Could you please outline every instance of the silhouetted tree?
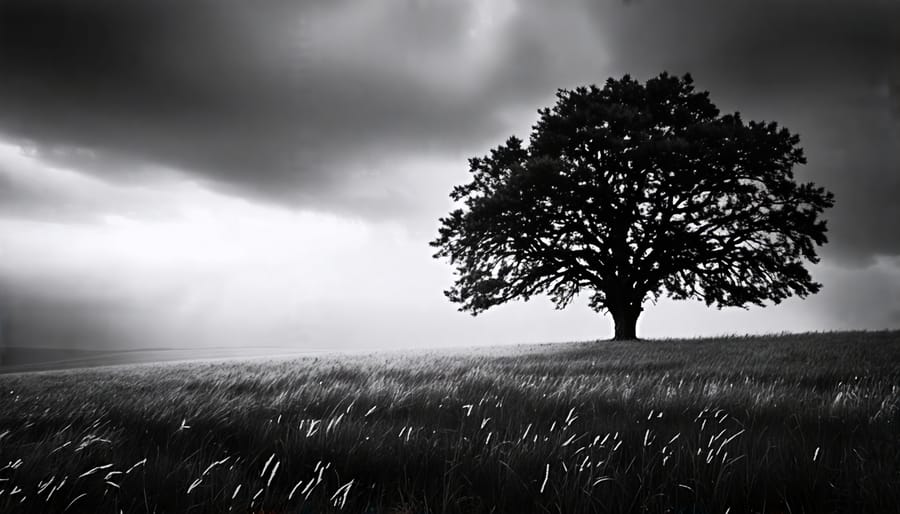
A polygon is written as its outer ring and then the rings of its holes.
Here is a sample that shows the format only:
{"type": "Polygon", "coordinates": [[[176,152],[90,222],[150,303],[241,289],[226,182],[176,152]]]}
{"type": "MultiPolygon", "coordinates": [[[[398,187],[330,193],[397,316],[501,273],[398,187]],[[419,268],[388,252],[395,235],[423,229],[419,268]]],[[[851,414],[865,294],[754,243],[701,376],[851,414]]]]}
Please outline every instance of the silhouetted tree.
{"type": "Polygon", "coordinates": [[[821,286],[812,280],[803,261],[818,262],[814,246],[826,243],[826,223],[818,216],[833,203],[833,194],[811,183],[796,184],[792,167],[806,162],[797,136],[771,122],[744,122],[738,113],[722,115],[705,92],[696,92],[690,75],[675,77],[664,73],[642,84],[626,75],[620,80],[609,79],[603,88],[594,86],[558,91],[556,106],[540,110],[527,147],[515,136],[483,157],[469,159],[472,182],[453,188],[451,198],[464,204],[442,219],[439,236],[430,244],[456,268],[456,282],[445,294],[473,315],[508,301],[546,292],[561,309],[583,290],[589,291],[591,308],[612,313],[616,340],[636,339],[636,324],[644,302],[665,295],[675,299],[701,298],[708,305],[745,307],[818,292],[821,286]]]}

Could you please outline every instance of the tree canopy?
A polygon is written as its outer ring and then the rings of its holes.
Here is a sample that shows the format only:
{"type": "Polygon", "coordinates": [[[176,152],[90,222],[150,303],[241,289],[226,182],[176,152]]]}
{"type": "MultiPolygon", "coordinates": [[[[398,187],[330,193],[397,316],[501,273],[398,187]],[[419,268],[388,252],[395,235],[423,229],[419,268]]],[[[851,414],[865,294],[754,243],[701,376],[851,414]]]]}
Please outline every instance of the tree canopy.
{"type": "Polygon", "coordinates": [[[804,264],[818,262],[816,247],[826,243],[826,222],[819,216],[833,204],[833,194],[812,183],[796,183],[792,169],[806,162],[798,136],[772,122],[745,122],[739,113],[722,115],[706,93],[695,90],[691,76],[676,77],[664,73],[641,84],[629,76],[608,80],[602,88],[595,85],[557,92],[555,106],[541,109],[527,146],[514,136],[485,156],[469,159],[472,182],[455,187],[450,196],[461,205],[442,219],[438,237],[429,244],[438,249],[434,257],[447,259],[455,268],[455,284],[444,294],[462,310],[477,314],[496,305],[545,293],[562,309],[583,291],[589,294],[592,309],[613,315],[616,339],[636,339],[636,323],[645,300],[668,296],[675,299],[701,299],[708,305],[746,307],[819,292],[821,285],[813,281],[804,264]]]}

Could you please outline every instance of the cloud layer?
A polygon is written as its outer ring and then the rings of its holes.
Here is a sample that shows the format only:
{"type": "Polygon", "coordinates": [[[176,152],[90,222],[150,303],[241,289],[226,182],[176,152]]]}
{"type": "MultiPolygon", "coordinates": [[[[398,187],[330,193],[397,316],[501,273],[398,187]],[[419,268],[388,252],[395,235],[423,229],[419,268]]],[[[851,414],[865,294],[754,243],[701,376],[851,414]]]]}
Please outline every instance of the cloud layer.
{"type": "MultiPolygon", "coordinates": [[[[411,0],[357,1],[117,0],[5,0],[0,5],[0,247],[7,259],[1,272],[6,296],[33,307],[17,313],[25,327],[57,314],[69,334],[102,333],[99,313],[122,308],[123,319],[162,316],[156,292],[132,288],[140,271],[126,266],[105,284],[120,294],[111,299],[78,281],[59,299],[48,270],[63,269],[50,262],[29,274],[8,259],[28,260],[28,251],[60,254],[67,241],[81,241],[98,260],[121,243],[112,224],[125,221],[135,227],[197,227],[197,211],[215,212],[238,224],[237,214],[260,216],[285,232],[315,230],[316,222],[286,223],[287,218],[310,213],[361,223],[381,235],[387,226],[402,226],[407,239],[393,246],[378,243],[341,263],[361,271],[329,288],[382,287],[364,255],[374,251],[409,295],[427,281],[439,296],[439,269],[423,266],[430,279],[405,275],[390,262],[406,263],[432,237],[437,217],[447,211],[449,187],[466,179],[466,158],[483,153],[512,134],[526,137],[538,108],[551,104],[556,88],[569,88],[628,73],[643,79],[663,71],[689,73],[724,111],[741,111],[747,119],[775,120],[799,134],[810,162],[797,175],[829,188],[837,196],[820,281],[852,292],[793,307],[828,326],[822,315],[853,327],[865,322],[900,326],[900,312],[885,283],[899,286],[900,161],[900,2],[885,0],[807,0],[665,1],[411,0]]],[[[270,232],[271,239],[241,242],[259,247],[247,267],[266,266],[264,254],[295,256],[291,238],[270,232]]],[[[169,282],[191,282],[198,272],[187,255],[147,247],[170,258],[169,282]]],[[[171,296],[203,298],[198,305],[214,303],[209,276],[171,296]]],[[[337,310],[317,311],[313,302],[303,306],[317,320],[337,316],[337,310]]],[[[252,323],[294,326],[263,316],[252,323]]],[[[70,272],[102,275],[96,266],[70,272]]],[[[178,245],[174,239],[160,236],[160,246],[178,245]]],[[[298,285],[314,279],[295,274],[298,285]]],[[[238,269],[223,267],[222,278],[238,269]]],[[[258,287],[246,281],[238,290],[258,287]]]]}
{"type": "Polygon", "coordinates": [[[469,1],[300,2],[271,0],[250,3],[227,0],[118,2],[113,0],[9,0],[0,9],[0,133],[109,180],[140,180],[145,163],[174,168],[228,193],[308,207],[374,216],[399,204],[412,209],[423,200],[402,188],[381,187],[410,177],[393,173],[391,165],[411,154],[457,162],[502,140],[510,130],[526,132],[537,108],[551,101],[554,90],[625,73],[646,77],[662,71],[691,72],[724,108],[782,122],[803,136],[810,159],[809,169],[800,173],[833,189],[839,197],[833,225],[836,236],[830,251],[852,258],[900,251],[900,240],[883,220],[897,218],[900,166],[895,148],[900,138],[896,115],[900,59],[900,3],[877,1],[598,2],[572,0],[552,5],[531,0],[469,1]]]}

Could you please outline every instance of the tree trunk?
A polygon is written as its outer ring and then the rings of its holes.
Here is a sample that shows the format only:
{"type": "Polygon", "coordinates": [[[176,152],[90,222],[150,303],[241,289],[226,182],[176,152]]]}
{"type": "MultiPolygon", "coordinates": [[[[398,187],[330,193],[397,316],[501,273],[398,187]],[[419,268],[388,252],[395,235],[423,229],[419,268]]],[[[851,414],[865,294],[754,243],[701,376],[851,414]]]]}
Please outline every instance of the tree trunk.
{"type": "Polygon", "coordinates": [[[625,307],[612,311],[614,323],[614,336],[613,340],[637,340],[636,330],[636,326],[638,318],[642,310],[640,306],[634,307],[625,307]]]}

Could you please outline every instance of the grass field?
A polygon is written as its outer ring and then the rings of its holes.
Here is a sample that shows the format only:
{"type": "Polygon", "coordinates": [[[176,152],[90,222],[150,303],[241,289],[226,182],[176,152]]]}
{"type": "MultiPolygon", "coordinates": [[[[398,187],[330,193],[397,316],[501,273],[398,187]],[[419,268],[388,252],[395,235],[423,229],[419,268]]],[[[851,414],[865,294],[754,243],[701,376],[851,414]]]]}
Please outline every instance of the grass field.
{"type": "Polygon", "coordinates": [[[852,513],[900,511],[900,332],[862,332],[695,340],[579,343],[471,350],[316,357],[289,360],[132,366],[0,376],[0,513],[177,513],[186,512],[295,513],[533,513],[629,512],[668,513],[852,513]]]}

